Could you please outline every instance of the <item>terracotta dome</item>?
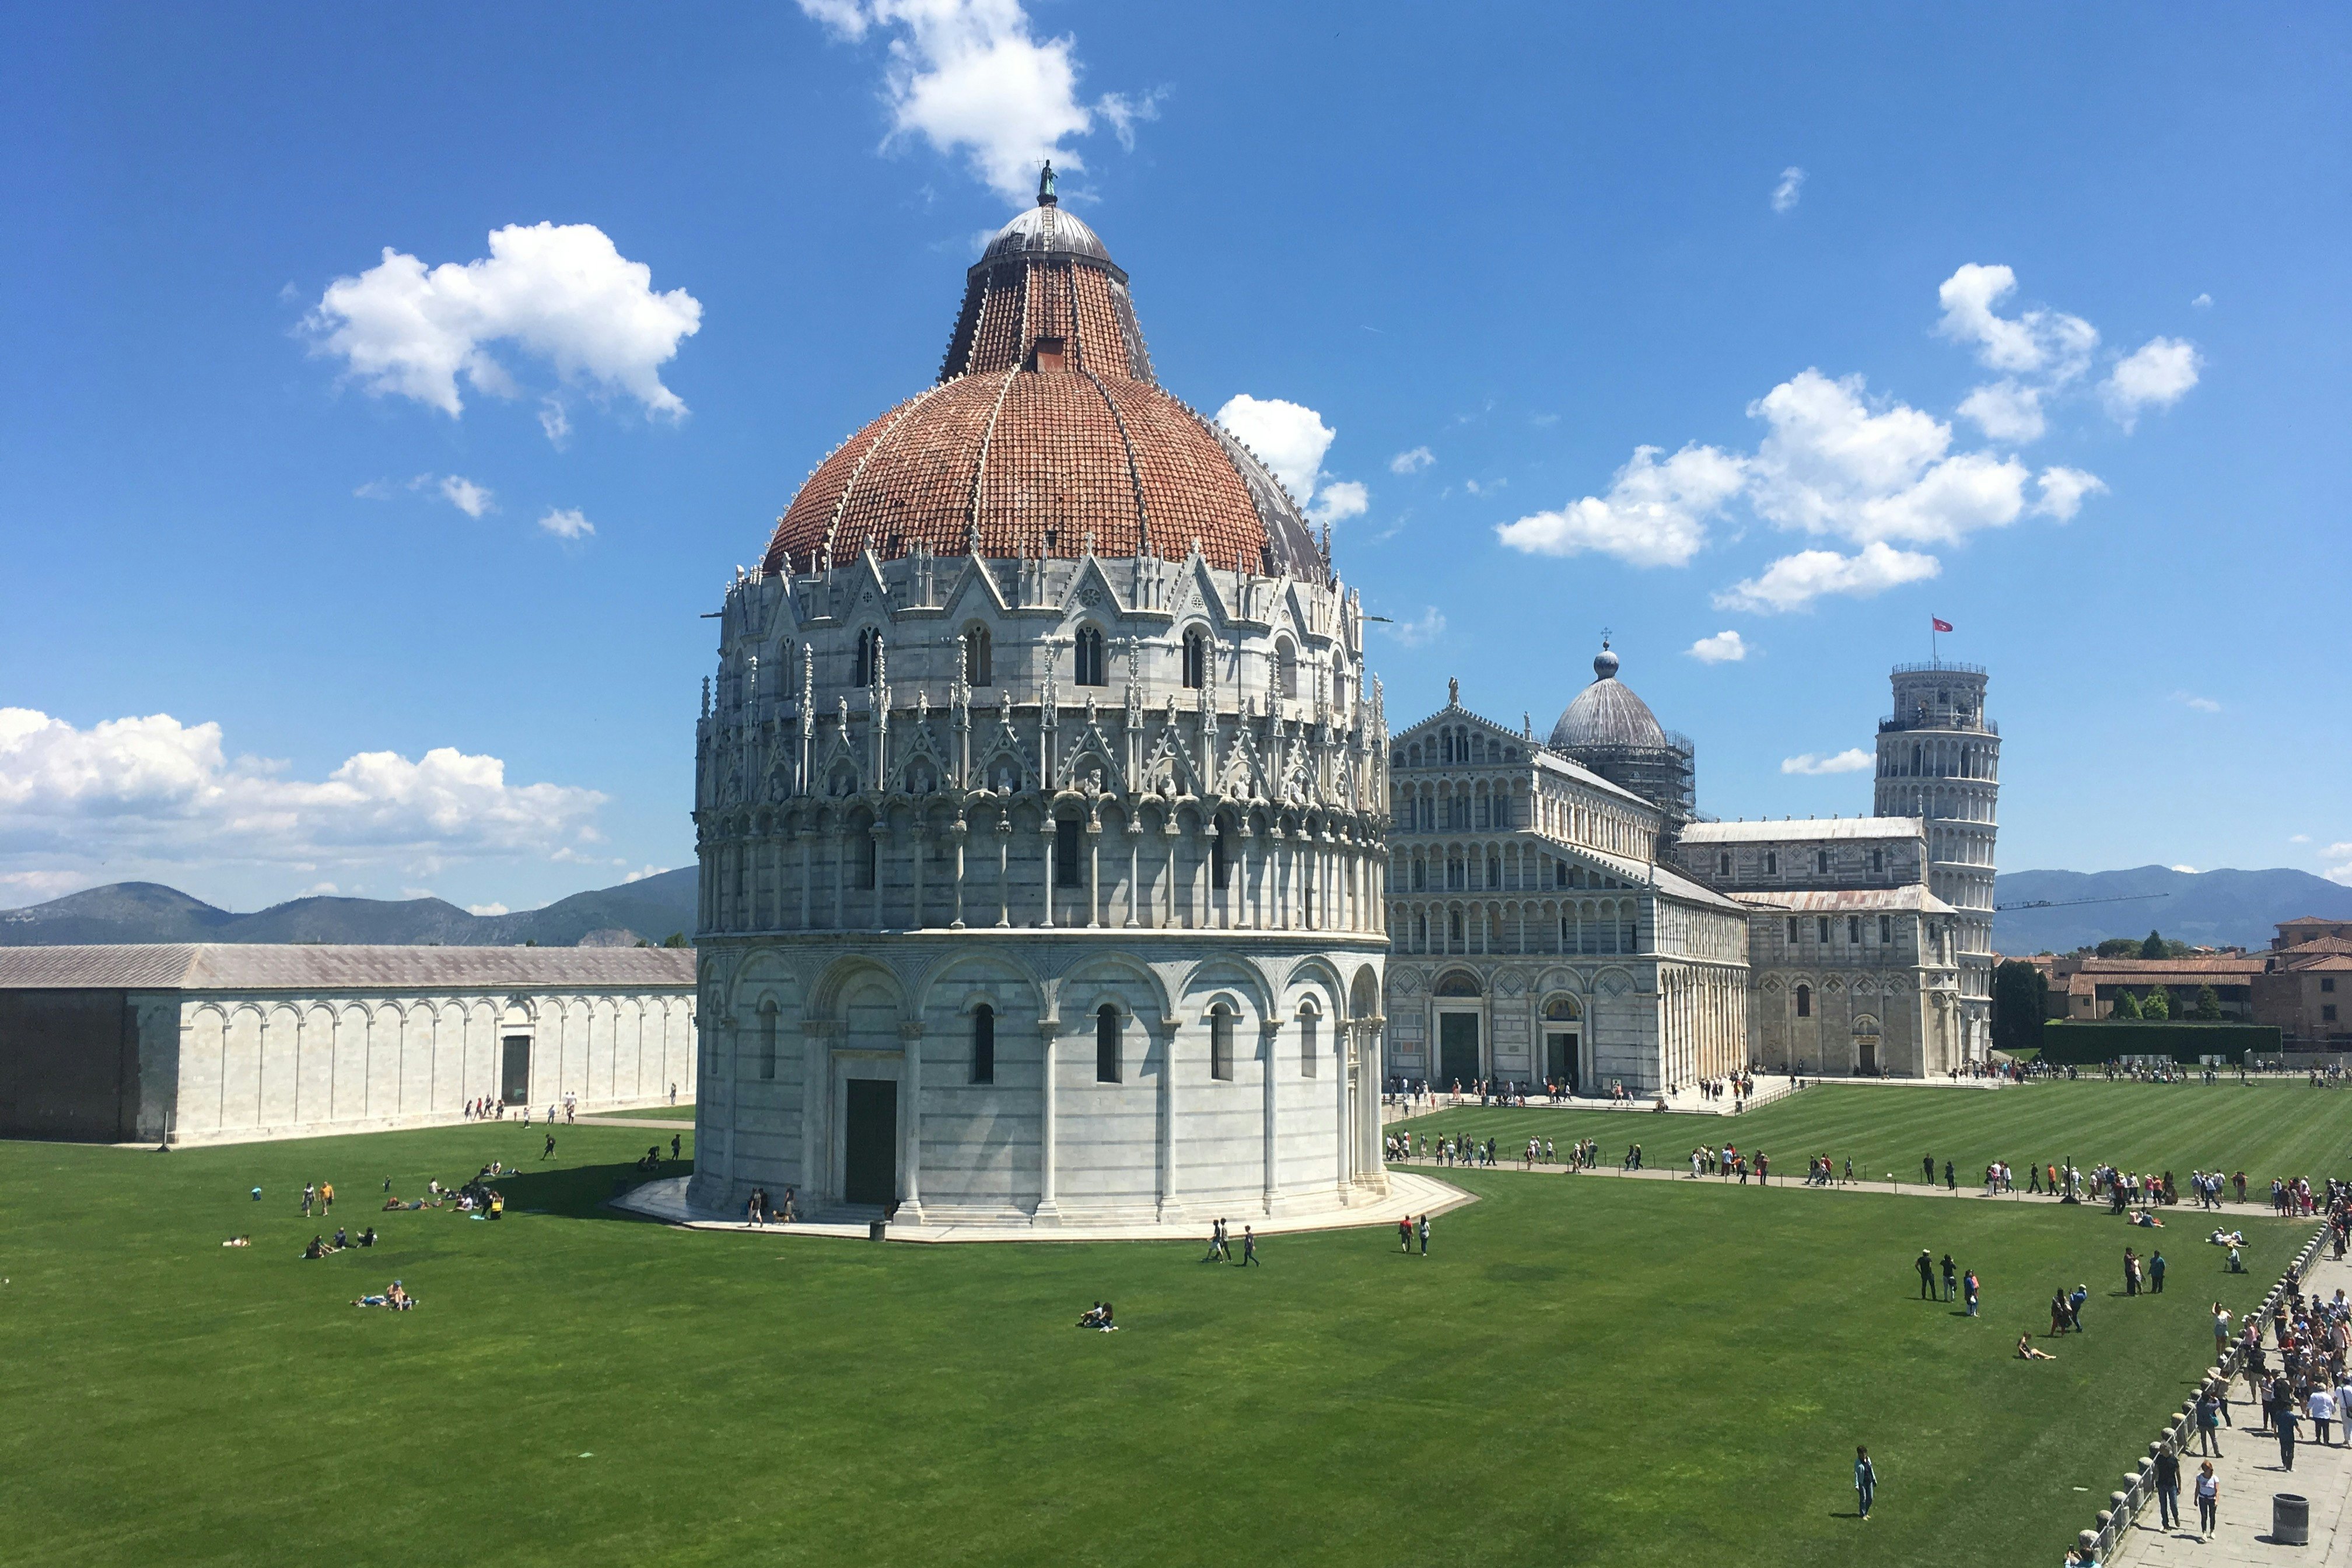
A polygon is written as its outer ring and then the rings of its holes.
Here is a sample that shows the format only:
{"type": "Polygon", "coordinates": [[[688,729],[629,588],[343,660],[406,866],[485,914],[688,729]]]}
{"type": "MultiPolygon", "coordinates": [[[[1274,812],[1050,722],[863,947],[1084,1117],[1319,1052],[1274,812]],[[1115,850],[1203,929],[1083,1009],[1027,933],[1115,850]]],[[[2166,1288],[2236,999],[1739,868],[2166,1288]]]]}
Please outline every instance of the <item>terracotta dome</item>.
{"type": "Polygon", "coordinates": [[[814,570],[870,552],[887,561],[917,550],[994,558],[1076,555],[1187,557],[1196,542],[1212,566],[1326,582],[1328,569],[1298,508],[1268,470],[1231,435],[1158,386],[1129,293],[1126,277],[1088,226],[1059,210],[1049,188],[1034,207],[1001,229],[971,269],[938,383],[861,428],[817,468],[780,519],[762,564],[769,573],[814,570]]]}

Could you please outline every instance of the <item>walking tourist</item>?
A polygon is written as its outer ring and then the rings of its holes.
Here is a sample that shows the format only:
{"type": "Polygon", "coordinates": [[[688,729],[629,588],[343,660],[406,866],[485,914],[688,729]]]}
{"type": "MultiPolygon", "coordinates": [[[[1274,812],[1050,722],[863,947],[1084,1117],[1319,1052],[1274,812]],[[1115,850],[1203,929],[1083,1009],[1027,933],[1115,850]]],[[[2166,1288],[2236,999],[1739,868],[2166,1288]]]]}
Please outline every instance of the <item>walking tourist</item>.
{"type": "Polygon", "coordinates": [[[1429,1215],[1425,1212],[1419,1216],[1418,1226],[1418,1238],[1421,1257],[1428,1257],[1429,1249],[1431,1226],[1429,1215]]]}
{"type": "Polygon", "coordinates": [[[2194,1487],[2195,1495],[2200,1512],[2199,1532],[2200,1540],[2210,1537],[2216,1531],[2219,1488],[2212,1463],[2208,1459],[2201,1464],[2194,1487]]]}
{"type": "Polygon", "coordinates": [[[1263,1266],[1257,1256],[1257,1248],[1253,1227],[1245,1224],[1241,1266],[1245,1267],[1255,1264],[1263,1266]]]}
{"type": "Polygon", "coordinates": [[[1980,1281],[1972,1268],[1966,1272],[1964,1279],[1964,1294],[1966,1315],[1972,1318],[1979,1316],[1980,1281]]]}
{"type": "Polygon", "coordinates": [[[1948,1304],[1956,1299],[1957,1271],[1953,1258],[1948,1253],[1943,1256],[1940,1265],[1943,1289],[1942,1300],[1948,1304]]]}
{"type": "Polygon", "coordinates": [[[1860,1520],[1867,1521],[1874,1497],[1875,1477],[1874,1469],[1865,1447],[1858,1446],[1854,1466],[1854,1484],[1858,1496],[1858,1510],[1860,1520]]]}
{"type": "Polygon", "coordinates": [[[2199,1436],[2199,1454],[2219,1457],[2218,1433],[2220,1425],[2219,1399],[2212,1386],[2209,1384],[2197,1400],[2195,1417],[2199,1436]]]}
{"type": "Polygon", "coordinates": [[[2159,1503],[2160,1529],[2171,1530],[2179,1528],[2180,1521],[2178,1504],[2179,1487],[2179,1460],[2169,1437],[2164,1439],[2155,1461],[2155,1484],[2159,1503]]]}

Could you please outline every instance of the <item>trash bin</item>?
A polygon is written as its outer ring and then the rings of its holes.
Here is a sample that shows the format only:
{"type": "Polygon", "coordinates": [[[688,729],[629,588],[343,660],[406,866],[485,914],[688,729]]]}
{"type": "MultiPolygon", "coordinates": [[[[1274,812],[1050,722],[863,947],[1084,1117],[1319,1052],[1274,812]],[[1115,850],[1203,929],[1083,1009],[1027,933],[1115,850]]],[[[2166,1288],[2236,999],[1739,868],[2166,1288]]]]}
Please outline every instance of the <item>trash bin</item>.
{"type": "Polygon", "coordinates": [[[2280,1493],[2273,1495],[2273,1521],[2271,1540],[2277,1544],[2308,1545],[2309,1542],[2309,1505],[2307,1498],[2299,1494],[2280,1493]]]}
{"type": "Polygon", "coordinates": [[[886,1239],[887,1221],[881,1219],[869,1221],[869,1239],[878,1241],[886,1239]]]}

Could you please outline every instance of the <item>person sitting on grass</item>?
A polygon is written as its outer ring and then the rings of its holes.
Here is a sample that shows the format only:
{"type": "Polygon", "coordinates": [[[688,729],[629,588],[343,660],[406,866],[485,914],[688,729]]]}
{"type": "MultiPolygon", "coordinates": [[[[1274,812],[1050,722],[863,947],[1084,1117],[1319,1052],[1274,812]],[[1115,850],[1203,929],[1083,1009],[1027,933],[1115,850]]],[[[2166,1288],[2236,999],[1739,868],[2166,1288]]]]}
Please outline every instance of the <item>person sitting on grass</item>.
{"type": "Polygon", "coordinates": [[[1097,1331],[1105,1333],[1117,1331],[1118,1326],[1115,1323],[1112,1304],[1107,1300],[1101,1303],[1099,1319],[1094,1326],[1097,1331]]]}
{"type": "Polygon", "coordinates": [[[2055,1356],[2032,1345],[2030,1329],[2021,1332],[2016,1349],[2016,1354],[2019,1359],[2030,1361],[2055,1361],[2055,1356]]]}
{"type": "Polygon", "coordinates": [[[2152,1210],[2142,1209],[2133,1218],[2132,1223],[2143,1227],[2163,1228],[2164,1223],[2152,1210]]]}
{"type": "Polygon", "coordinates": [[[1077,1322],[1076,1326],[1083,1328],[1098,1328],[1102,1322],[1106,1308],[1102,1301],[1097,1300],[1077,1322]]]}
{"type": "Polygon", "coordinates": [[[340,1251],[345,1249],[349,1245],[346,1230],[342,1227],[339,1227],[331,1249],[334,1251],[340,1251]]]}
{"type": "Polygon", "coordinates": [[[362,1247],[373,1247],[377,1238],[375,1228],[371,1226],[362,1230],[357,1240],[357,1245],[362,1247]]]}
{"type": "Polygon", "coordinates": [[[328,1255],[328,1249],[322,1237],[315,1234],[304,1250],[303,1257],[306,1260],[321,1258],[328,1255]]]}
{"type": "Polygon", "coordinates": [[[241,1235],[224,1241],[221,1245],[225,1247],[249,1247],[251,1244],[249,1235],[241,1235]]]}

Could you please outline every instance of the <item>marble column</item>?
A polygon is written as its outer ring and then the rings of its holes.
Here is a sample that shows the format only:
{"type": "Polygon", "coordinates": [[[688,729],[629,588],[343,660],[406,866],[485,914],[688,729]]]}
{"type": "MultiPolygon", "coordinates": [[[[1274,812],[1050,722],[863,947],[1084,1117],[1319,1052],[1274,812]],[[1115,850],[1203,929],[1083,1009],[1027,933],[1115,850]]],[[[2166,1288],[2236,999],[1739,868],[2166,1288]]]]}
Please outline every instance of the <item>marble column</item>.
{"type": "Polygon", "coordinates": [[[903,1152],[901,1163],[903,1174],[899,1216],[911,1224],[923,1224],[920,1193],[922,1078],[924,1030],[920,1021],[906,1021],[898,1026],[902,1046],[901,1086],[903,1093],[902,1126],[903,1152]]]}
{"type": "Polygon", "coordinates": [[[1059,1026],[1056,1017],[1039,1017],[1037,1024],[1041,1050],[1041,1089],[1039,1131],[1039,1199],[1032,1218],[1038,1226],[1058,1226],[1061,1217],[1056,1197],[1056,1166],[1055,1047],[1059,1026]]]}

